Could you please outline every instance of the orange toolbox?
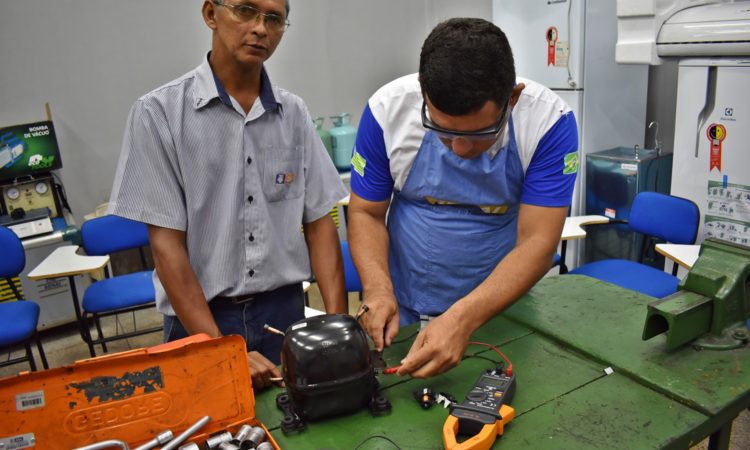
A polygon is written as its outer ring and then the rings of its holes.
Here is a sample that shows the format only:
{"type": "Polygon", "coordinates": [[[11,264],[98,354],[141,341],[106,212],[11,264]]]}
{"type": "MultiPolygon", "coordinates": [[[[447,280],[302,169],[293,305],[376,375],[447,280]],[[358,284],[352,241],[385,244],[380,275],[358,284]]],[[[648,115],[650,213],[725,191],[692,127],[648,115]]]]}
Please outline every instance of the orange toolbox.
{"type": "Polygon", "coordinates": [[[72,449],[110,440],[124,441],[132,449],[146,445],[164,431],[171,430],[175,438],[207,415],[211,420],[180,446],[193,442],[203,449],[207,438],[215,438],[222,432],[229,431],[233,436],[245,425],[264,428],[267,443],[277,450],[278,445],[265,427],[255,416],[255,405],[244,340],[239,335],[212,339],[205,335],[197,335],[188,338],[149,348],[129,351],[76,362],[72,365],[39,372],[26,372],[17,376],[0,379],[0,450],[30,449],[72,449]]]}

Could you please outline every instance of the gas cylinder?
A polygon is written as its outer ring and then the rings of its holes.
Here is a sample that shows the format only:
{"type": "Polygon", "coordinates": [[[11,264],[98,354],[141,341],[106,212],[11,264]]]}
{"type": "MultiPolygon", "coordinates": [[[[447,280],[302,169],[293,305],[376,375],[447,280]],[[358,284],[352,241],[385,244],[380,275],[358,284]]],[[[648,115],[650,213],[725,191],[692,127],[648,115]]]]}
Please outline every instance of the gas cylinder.
{"type": "Polygon", "coordinates": [[[330,158],[333,160],[334,156],[333,154],[332,141],[330,133],[326,130],[323,127],[325,119],[324,117],[317,117],[313,119],[313,120],[318,134],[325,147],[330,158]]]}
{"type": "Polygon", "coordinates": [[[351,115],[348,113],[344,113],[337,116],[329,116],[335,126],[330,128],[329,132],[331,136],[332,144],[334,165],[340,170],[345,170],[350,168],[351,159],[356,137],[356,128],[349,124],[351,115]]]}

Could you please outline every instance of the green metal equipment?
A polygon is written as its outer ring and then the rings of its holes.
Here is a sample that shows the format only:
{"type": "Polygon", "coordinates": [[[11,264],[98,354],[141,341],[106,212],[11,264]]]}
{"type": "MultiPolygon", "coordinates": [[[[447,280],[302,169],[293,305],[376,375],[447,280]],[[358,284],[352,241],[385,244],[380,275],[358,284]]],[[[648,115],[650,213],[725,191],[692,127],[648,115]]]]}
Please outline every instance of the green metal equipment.
{"type": "Polygon", "coordinates": [[[743,346],[747,343],[749,334],[746,322],[750,314],[750,247],[730,243],[708,238],[701,246],[699,258],[686,277],[680,284],[676,293],[665,298],[649,303],[642,339],[646,340],[665,332],[667,349],[671,351],[689,342],[697,348],[719,350],[727,350],[743,346]]]}

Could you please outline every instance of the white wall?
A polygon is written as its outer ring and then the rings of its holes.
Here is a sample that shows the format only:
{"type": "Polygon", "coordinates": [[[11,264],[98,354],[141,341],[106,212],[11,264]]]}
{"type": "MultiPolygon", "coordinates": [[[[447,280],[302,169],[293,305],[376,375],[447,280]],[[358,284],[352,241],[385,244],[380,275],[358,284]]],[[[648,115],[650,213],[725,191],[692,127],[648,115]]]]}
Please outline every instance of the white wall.
{"type": "MultiPolygon", "coordinates": [[[[332,0],[326,1],[292,0],[290,20],[292,24],[286,33],[278,49],[267,65],[272,80],[301,96],[306,101],[313,116],[327,116],[344,112],[352,113],[356,124],[368,97],[380,86],[394,78],[417,70],[420,45],[426,35],[425,5],[423,1],[382,0],[376,2],[364,0],[332,0]]],[[[328,120],[325,127],[332,126],[328,120]]]]}
{"type": "MultiPolygon", "coordinates": [[[[60,173],[77,221],[109,197],[127,114],[136,98],[197,66],[210,46],[210,33],[200,17],[201,0],[2,0],[0,6],[0,127],[45,119],[44,102],[50,102],[64,166],[60,173]]],[[[416,71],[421,44],[431,28],[441,20],[455,16],[491,17],[491,0],[291,0],[291,26],[267,67],[274,82],[304,98],[312,114],[326,116],[343,112],[351,112],[356,123],[367,99],[382,84],[401,75],[416,71]]]]}
{"type": "Polygon", "coordinates": [[[98,204],[108,200],[128,111],[137,97],[196,66],[209,47],[210,37],[199,13],[201,0],[116,1],[112,0],[25,0],[0,2],[0,126],[45,120],[44,103],[49,101],[65,168],[59,171],[78,222],[98,204]]]}
{"type": "MultiPolygon", "coordinates": [[[[663,153],[672,153],[674,150],[673,146],[674,142],[677,90],[678,60],[674,59],[664,61],[661,66],[649,66],[648,97],[646,125],[654,121],[658,122],[658,137],[663,153]]],[[[656,128],[646,129],[645,148],[655,148],[656,128]]]]}

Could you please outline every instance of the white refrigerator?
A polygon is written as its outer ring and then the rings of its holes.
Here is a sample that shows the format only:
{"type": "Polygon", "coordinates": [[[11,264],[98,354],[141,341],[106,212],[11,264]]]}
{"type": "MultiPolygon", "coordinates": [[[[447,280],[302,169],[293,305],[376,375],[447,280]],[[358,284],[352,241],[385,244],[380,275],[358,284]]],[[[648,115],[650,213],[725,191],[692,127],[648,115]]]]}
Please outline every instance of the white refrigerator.
{"type": "Polygon", "coordinates": [[[698,243],[709,236],[739,244],[750,245],[750,88],[750,59],[724,58],[707,58],[703,59],[686,59],[679,62],[673,168],[671,190],[672,194],[690,199],[697,203],[701,212],[701,226],[698,236],[698,243]]]}
{"type": "MultiPolygon", "coordinates": [[[[513,51],[517,75],[534,80],[552,89],[566,101],[575,114],[579,129],[579,168],[571,215],[582,215],[585,211],[585,154],[618,147],[644,146],[648,77],[648,65],[618,65],[615,60],[615,46],[617,38],[616,0],[493,0],[493,21],[506,33],[513,51]]],[[[573,244],[566,262],[569,268],[578,265],[578,251],[573,244]]]]}

